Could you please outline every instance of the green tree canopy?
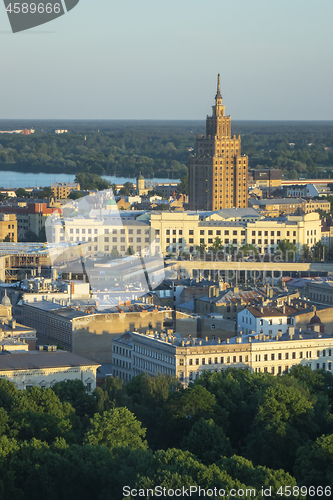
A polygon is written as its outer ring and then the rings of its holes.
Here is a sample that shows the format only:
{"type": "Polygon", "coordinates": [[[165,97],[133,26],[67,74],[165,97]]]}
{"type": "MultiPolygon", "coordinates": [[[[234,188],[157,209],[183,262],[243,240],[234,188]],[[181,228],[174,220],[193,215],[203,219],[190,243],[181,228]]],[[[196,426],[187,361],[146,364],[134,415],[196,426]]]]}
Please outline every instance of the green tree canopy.
{"type": "Polygon", "coordinates": [[[128,447],[132,449],[147,449],[147,443],[144,439],[146,433],[146,429],[142,428],[140,422],[136,420],[135,416],[126,408],[114,408],[100,414],[95,414],[90,421],[90,426],[85,436],[85,444],[106,446],[111,450],[118,447],[128,447]]]}

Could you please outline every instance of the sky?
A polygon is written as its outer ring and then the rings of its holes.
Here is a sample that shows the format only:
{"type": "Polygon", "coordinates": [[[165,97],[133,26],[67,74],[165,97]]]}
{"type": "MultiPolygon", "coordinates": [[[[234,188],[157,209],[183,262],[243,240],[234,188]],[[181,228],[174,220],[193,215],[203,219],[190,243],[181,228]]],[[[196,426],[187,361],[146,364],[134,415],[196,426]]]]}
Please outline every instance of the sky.
{"type": "Polygon", "coordinates": [[[65,15],[44,25],[16,34],[12,34],[4,5],[0,4],[0,60],[1,74],[0,119],[135,119],[204,120],[214,104],[217,73],[221,73],[221,87],[226,113],[236,120],[333,120],[332,84],[333,80],[333,0],[175,0],[80,0],[79,4],[65,15]]]}

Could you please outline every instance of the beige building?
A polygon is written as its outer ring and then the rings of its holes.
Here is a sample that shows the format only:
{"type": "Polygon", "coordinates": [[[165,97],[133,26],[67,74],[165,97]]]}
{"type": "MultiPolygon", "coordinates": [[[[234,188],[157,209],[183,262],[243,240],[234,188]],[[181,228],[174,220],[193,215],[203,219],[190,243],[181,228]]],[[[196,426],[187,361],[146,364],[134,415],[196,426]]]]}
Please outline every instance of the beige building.
{"type": "Polygon", "coordinates": [[[113,376],[117,376],[126,381],[141,373],[147,373],[151,375],[162,373],[176,376],[185,387],[205,371],[213,372],[226,370],[228,368],[240,368],[247,369],[253,372],[266,372],[274,375],[281,374],[297,364],[308,365],[314,370],[318,368],[331,371],[332,367],[333,337],[316,332],[297,334],[292,326],[288,333],[276,339],[258,334],[246,337],[237,337],[223,342],[219,339],[215,340],[187,338],[183,339],[179,336],[149,332],[142,334],[136,332],[128,333],[115,339],[113,343],[113,376]]]}
{"type": "Polygon", "coordinates": [[[248,207],[248,157],[241,154],[241,137],[231,136],[231,117],[225,115],[225,107],[222,103],[222,97],[220,87],[220,75],[218,75],[218,82],[212,116],[206,118],[206,136],[197,137],[195,154],[189,157],[189,206],[191,210],[219,210],[223,208],[242,207],[248,207]]]}
{"type": "MultiPolygon", "coordinates": [[[[172,310],[167,308],[158,308],[145,304],[117,306],[103,312],[97,312],[95,305],[69,305],[44,300],[37,302],[31,302],[23,304],[24,317],[22,321],[28,326],[36,330],[39,344],[59,344],[62,348],[100,363],[107,363],[111,362],[112,340],[118,335],[133,330],[144,331],[151,328],[161,332],[164,328],[165,321],[172,319],[172,310]]],[[[177,314],[182,318],[182,313],[177,314]]]]}
{"type": "Polygon", "coordinates": [[[80,184],[78,183],[55,183],[51,185],[51,187],[52,193],[55,198],[66,199],[68,198],[69,194],[73,191],[80,191],[80,184]]]}
{"type": "Polygon", "coordinates": [[[91,393],[96,387],[96,372],[99,364],[65,351],[59,351],[53,346],[46,346],[44,350],[17,353],[13,352],[3,352],[0,358],[0,377],[13,382],[18,389],[24,390],[35,386],[43,388],[50,387],[57,382],[79,379],[83,382],[87,389],[87,393],[91,393]]]}
{"type": "Polygon", "coordinates": [[[238,209],[239,215],[233,210],[222,210],[218,212],[148,212],[141,214],[126,213],[120,217],[118,213],[113,217],[102,219],[95,217],[81,217],[67,218],[65,228],[60,219],[52,221],[52,232],[47,235],[53,243],[80,243],[86,255],[101,252],[105,255],[125,255],[130,247],[133,253],[140,253],[149,252],[153,255],[160,253],[164,254],[173,253],[178,254],[183,251],[194,253],[199,245],[205,245],[207,250],[213,245],[216,238],[220,239],[222,245],[238,248],[247,243],[257,246],[260,253],[274,253],[280,240],[287,239],[296,245],[299,251],[305,243],[312,246],[321,239],[321,221],[318,213],[314,213],[302,215],[288,215],[284,220],[262,220],[256,211],[238,209]]]}
{"type": "Polygon", "coordinates": [[[270,196],[270,194],[281,187],[282,178],[283,178],[282,170],[278,169],[251,169],[249,172],[249,176],[250,182],[254,184],[254,186],[262,191],[266,195],[270,196]]]}
{"type": "Polygon", "coordinates": [[[321,240],[321,221],[317,212],[304,215],[288,215],[285,221],[262,220],[247,224],[247,243],[252,244],[258,247],[259,253],[274,253],[279,242],[285,239],[296,245],[297,250],[300,251],[303,245],[307,244],[311,247],[321,240]]]}
{"type": "Polygon", "coordinates": [[[12,242],[17,242],[17,219],[15,214],[0,214],[0,241],[4,241],[5,239],[12,242]]]}
{"type": "MultiPolygon", "coordinates": [[[[310,281],[306,286],[307,289],[306,294],[309,300],[318,303],[331,306],[333,309],[333,281],[322,281],[318,282],[310,281]]],[[[332,315],[332,322],[333,320],[333,313],[332,315]]]]}
{"type": "Polygon", "coordinates": [[[301,198],[270,198],[257,200],[253,199],[249,200],[249,206],[259,211],[265,216],[270,217],[277,217],[283,214],[294,214],[295,212],[309,214],[318,210],[322,210],[326,212],[330,212],[330,202],[323,200],[313,200],[307,201],[301,198]]]}

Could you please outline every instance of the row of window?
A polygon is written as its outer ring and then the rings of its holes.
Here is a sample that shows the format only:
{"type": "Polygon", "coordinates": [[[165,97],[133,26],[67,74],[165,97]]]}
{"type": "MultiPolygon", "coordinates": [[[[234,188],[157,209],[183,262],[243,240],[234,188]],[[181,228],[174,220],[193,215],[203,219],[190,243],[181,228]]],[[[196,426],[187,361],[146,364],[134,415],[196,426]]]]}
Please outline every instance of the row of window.
{"type": "MultiPolygon", "coordinates": [[[[285,355],[283,359],[283,353],[277,353],[277,358],[275,353],[259,355],[256,355],[256,360],[257,362],[264,361],[268,361],[269,356],[271,361],[278,360],[287,359],[303,359],[307,358],[308,359],[312,358],[312,351],[308,351],[304,352],[302,351],[298,353],[295,351],[291,353],[287,352],[284,353],[285,355]],[[291,357],[289,358],[289,354],[291,354],[291,357]]],[[[332,351],[330,348],[329,350],[325,350],[321,351],[317,350],[316,355],[317,358],[322,357],[330,356],[332,355],[332,351]]]]}
{"type": "Polygon", "coordinates": [[[124,356],[131,357],[131,350],[124,348],[123,348],[119,346],[113,345],[113,352],[124,356]]]}
{"type": "Polygon", "coordinates": [[[117,366],[119,366],[126,369],[131,369],[131,363],[126,361],[115,358],[114,360],[114,364],[117,366]]]}
{"type": "MultiPolygon", "coordinates": [[[[248,355],[244,356],[240,355],[241,356],[228,356],[216,357],[202,358],[189,358],[189,366],[196,365],[202,365],[238,363],[248,363],[249,359],[248,355]]],[[[261,354],[256,355],[255,362],[268,361],[270,357],[271,362],[275,360],[290,359],[310,359],[312,356],[312,351],[307,351],[305,352],[294,352],[290,353],[288,352],[284,353],[284,359],[283,357],[283,353],[277,353],[277,355],[274,353],[261,355],[261,354]],[[292,356],[289,359],[289,354],[292,356]]],[[[324,357],[332,355],[332,350],[330,349],[328,350],[323,350],[322,355],[318,349],[317,353],[317,357],[324,357]]],[[[184,367],[185,360],[181,358],[179,360],[179,365],[184,367]]]]}
{"type": "Polygon", "coordinates": [[[134,351],[144,355],[152,357],[158,360],[172,364],[175,364],[175,359],[162,353],[154,351],[155,350],[148,349],[140,346],[134,345],[134,351]]]}
{"type": "MultiPolygon", "coordinates": [[[[118,238],[116,237],[112,237],[112,241],[113,243],[117,243],[118,242],[118,238]]],[[[111,238],[110,238],[106,236],[104,238],[104,242],[109,242],[111,238]]],[[[120,240],[121,243],[125,243],[126,239],[125,237],[121,237],[120,240]]],[[[132,237],[128,237],[128,242],[133,243],[134,238],[132,237]]],[[[137,243],[141,243],[141,237],[137,237],[136,240],[137,243]]],[[[145,243],[149,243],[149,238],[145,238],[145,243]]]]}

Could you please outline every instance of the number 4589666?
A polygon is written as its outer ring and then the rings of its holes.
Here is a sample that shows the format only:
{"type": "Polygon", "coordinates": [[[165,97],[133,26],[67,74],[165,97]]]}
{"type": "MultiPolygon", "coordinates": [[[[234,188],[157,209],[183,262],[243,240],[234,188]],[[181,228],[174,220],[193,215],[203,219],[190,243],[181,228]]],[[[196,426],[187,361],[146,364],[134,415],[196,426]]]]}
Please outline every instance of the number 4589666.
{"type": "Polygon", "coordinates": [[[313,486],[308,487],[304,486],[299,487],[297,486],[292,487],[290,486],[281,486],[277,491],[277,495],[289,497],[291,496],[294,497],[302,496],[315,497],[313,496],[322,497],[331,497],[331,487],[329,486],[324,487],[322,486],[315,487],[313,486]]]}
{"type": "Polygon", "coordinates": [[[37,13],[41,14],[46,13],[50,14],[53,13],[59,14],[61,11],[61,5],[58,3],[53,4],[49,3],[46,4],[42,3],[29,3],[31,4],[25,3],[19,3],[10,3],[6,9],[7,12],[17,14],[21,13],[24,14],[29,14],[27,13],[33,14],[37,13]]]}

